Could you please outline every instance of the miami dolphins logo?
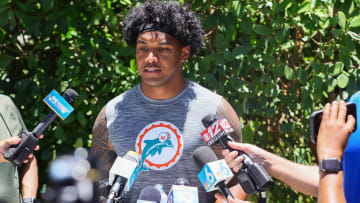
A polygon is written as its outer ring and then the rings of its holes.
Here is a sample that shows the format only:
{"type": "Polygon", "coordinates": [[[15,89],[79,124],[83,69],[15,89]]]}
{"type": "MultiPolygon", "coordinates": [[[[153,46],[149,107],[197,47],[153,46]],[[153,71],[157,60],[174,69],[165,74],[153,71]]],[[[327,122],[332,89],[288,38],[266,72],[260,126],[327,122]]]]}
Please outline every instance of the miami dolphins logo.
{"type": "Polygon", "coordinates": [[[177,127],[170,123],[163,121],[159,121],[150,124],[145,127],[139,134],[136,141],[136,150],[141,156],[141,161],[138,173],[142,171],[151,169],[156,170],[164,170],[169,168],[173,166],[178,161],[181,156],[183,149],[183,139],[182,135],[180,131],[177,127]]]}

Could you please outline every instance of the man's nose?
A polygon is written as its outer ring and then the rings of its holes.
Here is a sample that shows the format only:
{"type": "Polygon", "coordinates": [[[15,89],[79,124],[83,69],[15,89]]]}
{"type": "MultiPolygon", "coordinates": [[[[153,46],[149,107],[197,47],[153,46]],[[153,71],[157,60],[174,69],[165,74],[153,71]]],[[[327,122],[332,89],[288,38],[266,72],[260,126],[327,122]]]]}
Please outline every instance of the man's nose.
{"type": "Polygon", "coordinates": [[[150,64],[154,63],[158,63],[158,58],[153,51],[150,51],[148,55],[145,60],[146,63],[150,64]]]}

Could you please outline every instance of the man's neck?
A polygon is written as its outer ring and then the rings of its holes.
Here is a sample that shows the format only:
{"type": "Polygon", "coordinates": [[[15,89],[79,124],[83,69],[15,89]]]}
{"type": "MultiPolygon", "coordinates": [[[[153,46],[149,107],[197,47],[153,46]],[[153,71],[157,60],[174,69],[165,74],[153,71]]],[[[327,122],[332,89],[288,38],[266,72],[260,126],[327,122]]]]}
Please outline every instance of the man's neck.
{"type": "Polygon", "coordinates": [[[185,89],[188,84],[188,80],[182,78],[181,82],[178,83],[178,85],[174,85],[154,86],[149,86],[141,84],[141,88],[143,93],[148,97],[152,99],[159,100],[165,100],[170,99],[177,96],[179,94],[185,89]]]}

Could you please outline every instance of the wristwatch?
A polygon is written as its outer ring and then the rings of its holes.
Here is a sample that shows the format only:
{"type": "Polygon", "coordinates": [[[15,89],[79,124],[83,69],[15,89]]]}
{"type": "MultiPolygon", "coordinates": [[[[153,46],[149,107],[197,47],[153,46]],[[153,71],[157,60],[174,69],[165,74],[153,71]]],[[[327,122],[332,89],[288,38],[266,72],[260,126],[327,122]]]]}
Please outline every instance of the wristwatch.
{"type": "Polygon", "coordinates": [[[320,161],[319,166],[320,171],[327,172],[337,172],[341,170],[342,170],[342,166],[340,161],[336,158],[324,158],[324,159],[320,161]]]}
{"type": "Polygon", "coordinates": [[[40,201],[36,198],[27,198],[23,199],[22,203],[40,203],[40,201]]]}

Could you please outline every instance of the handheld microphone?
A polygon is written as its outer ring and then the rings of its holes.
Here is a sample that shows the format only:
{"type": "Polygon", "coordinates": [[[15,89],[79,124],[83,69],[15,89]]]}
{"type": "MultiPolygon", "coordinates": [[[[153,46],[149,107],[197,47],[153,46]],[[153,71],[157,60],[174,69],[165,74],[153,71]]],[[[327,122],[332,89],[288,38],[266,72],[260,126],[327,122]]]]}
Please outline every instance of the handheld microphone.
{"type": "Polygon", "coordinates": [[[193,187],[189,186],[189,181],[185,178],[179,178],[174,182],[176,183],[172,186],[168,195],[168,199],[167,202],[170,203],[199,203],[198,192],[198,191],[197,187],[193,187]]]}
{"type": "Polygon", "coordinates": [[[233,196],[226,185],[231,179],[233,175],[230,168],[226,164],[225,160],[218,160],[216,155],[209,146],[203,146],[198,148],[193,152],[193,156],[195,160],[199,165],[199,166],[203,166],[201,171],[199,172],[198,177],[204,188],[206,192],[209,192],[218,189],[220,190],[226,199],[230,195],[232,198],[233,196]]]}
{"type": "Polygon", "coordinates": [[[41,135],[41,134],[50,124],[50,123],[54,121],[57,116],[64,120],[74,109],[70,104],[74,102],[78,98],[78,94],[75,90],[68,88],[61,97],[54,89],[50,94],[45,97],[44,102],[53,110],[45,118],[45,119],[36,126],[32,132],[25,131],[25,130],[20,133],[21,142],[18,144],[11,147],[4,152],[3,153],[5,158],[11,162],[15,165],[19,167],[21,166],[23,162],[34,149],[38,144],[39,140],[37,137],[41,135]]]}
{"type": "Polygon", "coordinates": [[[161,199],[161,195],[158,189],[157,189],[153,186],[148,186],[144,188],[143,188],[140,193],[139,197],[137,201],[137,203],[159,203],[161,199]]]}
{"type": "Polygon", "coordinates": [[[131,187],[134,182],[137,175],[137,170],[139,166],[140,162],[140,158],[141,159],[139,154],[133,151],[128,151],[124,157],[117,157],[117,158],[114,163],[109,172],[109,185],[112,185],[106,202],[109,203],[113,202],[116,200],[121,199],[121,196],[124,191],[126,192],[130,190],[131,187]]]}
{"type": "MultiPolygon", "coordinates": [[[[239,154],[244,157],[243,166],[240,171],[236,175],[238,181],[244,190],[248,194],[252,194],[258,191],[264,191],[269,189],[273,186],[274,182],[262,166],[254,162],[250,159],[248,155],[241,151],[237,150],[239,154]]],[[[230,123],[224,118],[219,120],[215,114],[209,114],[202,119],[202,123],[207,128],[200,134],[208,145],[212,145],[218,141],[222,144],[223,147],[227,149],[231,152],[233,149],[226,143],[229,141],[234,141],[230,134],[234,131],[230,125],[230,123]]]]}

